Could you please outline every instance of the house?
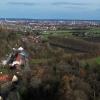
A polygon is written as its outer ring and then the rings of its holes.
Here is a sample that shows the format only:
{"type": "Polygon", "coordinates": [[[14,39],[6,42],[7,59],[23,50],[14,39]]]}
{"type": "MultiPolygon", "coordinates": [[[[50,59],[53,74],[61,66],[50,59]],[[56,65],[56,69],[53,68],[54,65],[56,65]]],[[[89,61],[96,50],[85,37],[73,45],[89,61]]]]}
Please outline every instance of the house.
{"type": "Polygon", "coordinates": [[[26,52],[23,47],[19,47],[18,49],[13,48],[13,52],[9,55],[7,59],[2,62],[3,65],[8,65],[11,67],[9,68],[21,70],[21,66],[25,66],[26,62],[28,58],[28,54],[26,52]]]}

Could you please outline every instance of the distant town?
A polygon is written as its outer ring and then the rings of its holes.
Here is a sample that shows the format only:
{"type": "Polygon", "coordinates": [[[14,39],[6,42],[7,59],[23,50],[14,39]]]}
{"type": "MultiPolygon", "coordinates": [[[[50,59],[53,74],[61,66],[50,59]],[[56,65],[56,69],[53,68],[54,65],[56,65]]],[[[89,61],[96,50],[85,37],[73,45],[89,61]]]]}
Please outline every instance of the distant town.
{"type": "Polygon", "coordinates": [[[43,31],[50,30],[57,30],[62,27],[66,29],[66,28],[71,27],[92,27],[90,26],[100,27],[100,20],[52,20],[54,19],[49,20],[43,19],[45,20],[41,19],[42,20],[38,19],[13,19],[5,18],[1,18],[0,21],[0,27],[3,28],[3,27],[10,30],[11,29],[17,31],[27,32],[29,29],[29,31],[38,30],[45,30],[43,31]]]}

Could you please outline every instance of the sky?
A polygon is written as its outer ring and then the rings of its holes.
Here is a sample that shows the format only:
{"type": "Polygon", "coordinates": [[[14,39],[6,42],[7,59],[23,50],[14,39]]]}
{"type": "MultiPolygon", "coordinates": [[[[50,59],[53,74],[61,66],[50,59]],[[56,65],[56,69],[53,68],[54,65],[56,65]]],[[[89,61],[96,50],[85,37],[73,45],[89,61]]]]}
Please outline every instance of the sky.
{"type": "Polygon", "coordinates": [[[88,19],[93,20],[100,20],[100,0],[0,0],[0,18],[22,18],[39,19],[75,19],[90,20],[88,19]]]}

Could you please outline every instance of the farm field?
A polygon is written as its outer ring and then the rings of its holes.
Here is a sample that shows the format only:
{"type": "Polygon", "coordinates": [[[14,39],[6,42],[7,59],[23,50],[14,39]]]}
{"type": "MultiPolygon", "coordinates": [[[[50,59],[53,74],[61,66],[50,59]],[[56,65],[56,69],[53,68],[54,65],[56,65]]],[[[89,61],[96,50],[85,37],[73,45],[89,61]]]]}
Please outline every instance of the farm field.
{"type": "Polygon", "coordinates": [[[44,31],[42,32],[42,36],[44,36],[47,39],[48,36],[64,36],[64,37],[74,37],[76,35],[78,35],[75,37],[80,36],[81,37],[82,36],[82,38],[90,38],[93,37],[96,38],[96,37],[99,38],[100,37],[100,28],[95,28],[94,26],[93,28],[88,28],[88,29],[75,29],[73,28],[73,29],[66,29],[66,30],[44,31]],[[74,34],[76,34],[74,35],[74,34]],[[74,36],[73,35],[74,35],[74,36]]]}

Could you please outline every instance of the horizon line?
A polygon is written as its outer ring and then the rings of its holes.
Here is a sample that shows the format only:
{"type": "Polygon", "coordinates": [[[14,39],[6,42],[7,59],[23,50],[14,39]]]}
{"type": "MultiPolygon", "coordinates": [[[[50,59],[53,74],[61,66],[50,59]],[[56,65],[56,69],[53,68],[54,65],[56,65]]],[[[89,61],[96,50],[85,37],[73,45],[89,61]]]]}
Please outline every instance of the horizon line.
{"type": "Polygon", "coordinates": [[[78,21],[76,20],[83,21],[100,21],[100,19],[74,19],[62,18],[15,18],[11,17],[13,18],[5,17],[0,17],[0,21],[2,18],[4,20],[9,19],[22,20],[62,20],[75,21],[73,20],[78,21]]]}

